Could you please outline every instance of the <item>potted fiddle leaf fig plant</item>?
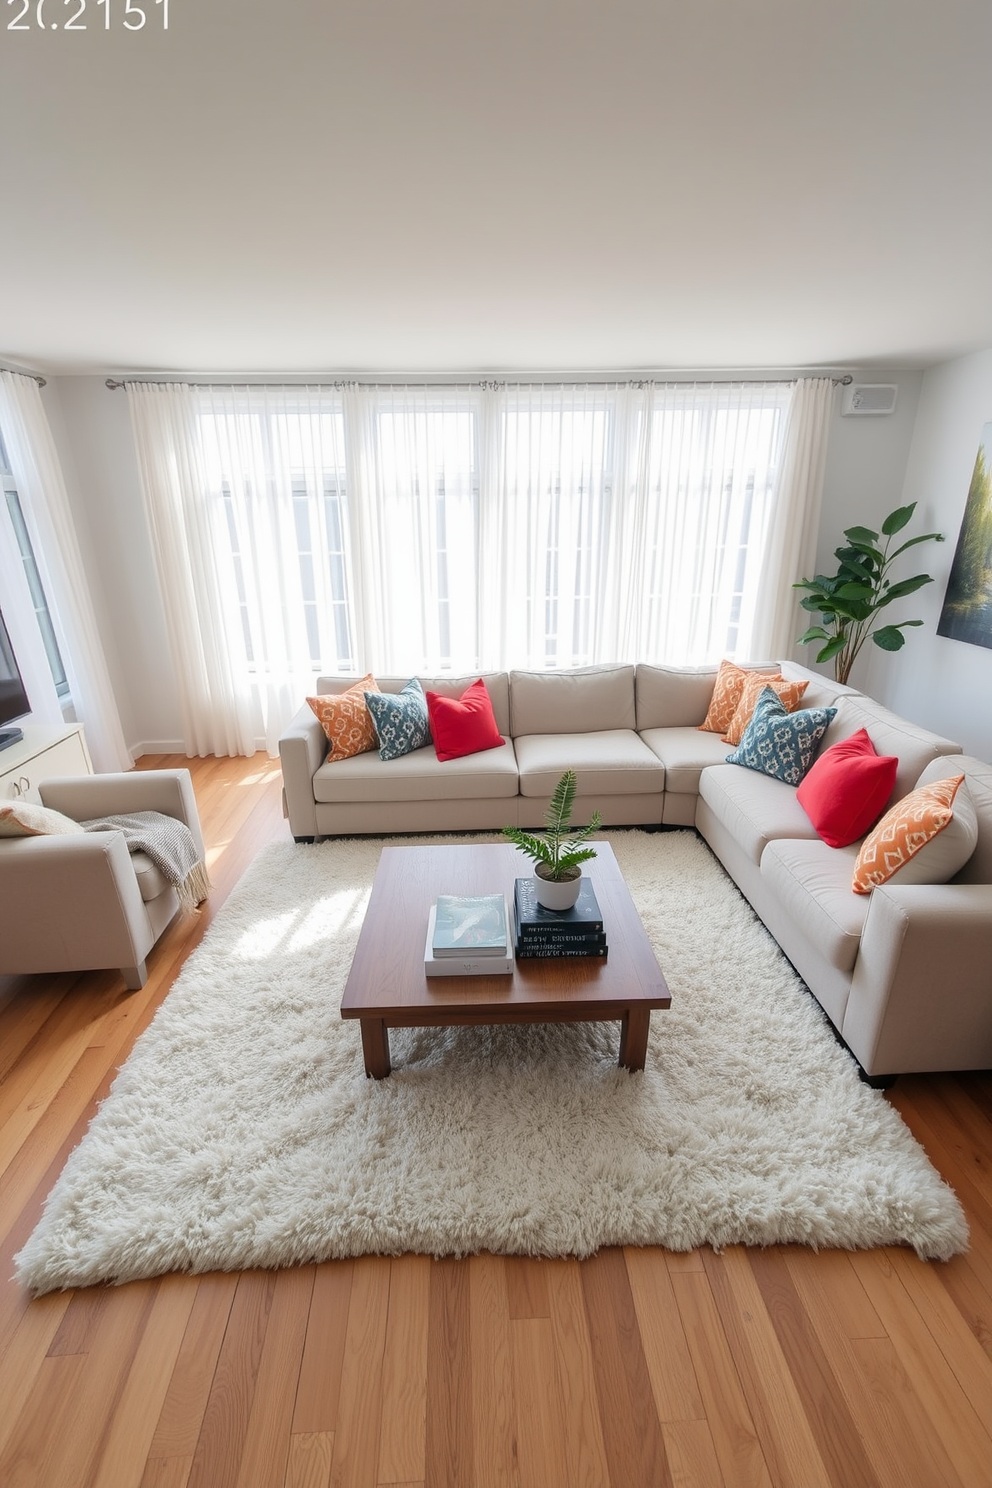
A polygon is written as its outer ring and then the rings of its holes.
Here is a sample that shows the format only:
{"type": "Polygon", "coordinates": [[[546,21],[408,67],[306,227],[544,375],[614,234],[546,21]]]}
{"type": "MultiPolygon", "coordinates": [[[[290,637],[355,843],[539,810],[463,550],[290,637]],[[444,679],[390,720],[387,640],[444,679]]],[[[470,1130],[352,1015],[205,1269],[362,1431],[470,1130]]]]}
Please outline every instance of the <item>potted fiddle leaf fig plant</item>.
{"type": "Polygon", "coordinates": [[[809,591],[799,602],[806,611],[819,614],[821,623],[809,627],[796,644],[824,643],[815,658],[818,663],[833,660],[836,681],[846,684],[854,662],[869,636],[882,650],[895,652],[905,644],[904,628],[922,626],[922,620],[907,620],[876,626],[876,621],[890,604],[906,597],[932,581],[931,575],[922,573],[893,582],[888,575],[892,565],[907,549],[928,541],[944,542],[943,534],[934,532],[913,536],[890,552],[892,538],[906,527],[915,512],[916,503],[893,510],[882,523],[880,532],[859,525],[845,531],[846,544],[834,550],[839,566],[834,576],[816,575],[812,580],[804,578],[792,587],[809,591]]]}
{"type": "Polygon", "coordinates": [[[560,776],[545,815],[545,831],[541,834],[531,833],[516,827],[504,827],[503,833],[518,849],[535,860],[534,881],[535,893],[539,903],[552,910],[567,910],[576,902],[581,886],[581,864],[596,856],[596,849],[584,845],[601,824],[600,812],[594,811],[587,826],[578,828],[571,827],[571,816],[576,790],[576,772],[570,768],[560,776]]]}

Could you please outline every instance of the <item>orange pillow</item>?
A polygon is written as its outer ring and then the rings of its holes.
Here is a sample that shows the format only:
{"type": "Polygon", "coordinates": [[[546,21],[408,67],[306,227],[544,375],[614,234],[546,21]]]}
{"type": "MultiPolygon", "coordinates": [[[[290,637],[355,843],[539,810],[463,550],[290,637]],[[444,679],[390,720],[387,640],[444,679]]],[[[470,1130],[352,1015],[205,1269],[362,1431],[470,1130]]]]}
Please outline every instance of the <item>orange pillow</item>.
{"type": "Polygon", "coordinates": [[[373,719],[364,697],[365,691],[378,692],[378,686],[372,674],[368,674],[340,694],[327,694],[306,697],[306,701],[320,722],[330,743],[327,761],[333,762],[377,748],[378,741],[373,719]]]}
{"type": "Polygon", "coordinates": [[[971,855],[977,840],[977,819],[966,789],[959,792],[965,777],[960,774],[917,788],[891,808],[862,843],[855,865],[852,886],[855,893],[864,894],[897,876],[900,884],[945,882],[961,868],[971,855]],[[927,849],[917,861],[911,862],[922,849],[927,849]]]}
{"type": "Polygon", "coordinates": [[[808,680],[804,681],[790,681],[768,674],[749,672],[744,682],[736,709],[723,737],[723,741],[735,746],[740,743],[754,710],[761,692],[765,687],[769,687],[776,692],[786,711],[790,713],[796,711],[809,684],[808,680]]]}
{"type": "MultiPolygon", "coordinates": [[[[746,680],[755,674],[752,670],[741,667],[731,661],[724,659],[720,663],[708,712],[704,722],[699,726],[700,730],[722,733],[728,728],[734,715],[746,680]]],[[[764,676],[780,676],[780,671],[768,671],[764,676]]]]}

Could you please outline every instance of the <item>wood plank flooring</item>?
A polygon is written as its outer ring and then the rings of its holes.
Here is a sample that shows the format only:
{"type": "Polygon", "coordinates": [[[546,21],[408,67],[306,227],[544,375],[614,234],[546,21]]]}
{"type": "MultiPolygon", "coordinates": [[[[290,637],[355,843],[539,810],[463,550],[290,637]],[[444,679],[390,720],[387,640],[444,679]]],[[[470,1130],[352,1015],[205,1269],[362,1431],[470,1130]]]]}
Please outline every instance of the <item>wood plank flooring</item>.
{"type": "MultiPolygon", "coordinates": [[[[992,1073],[903,1078],[888,1095],[968,1209],[972,1250],[949,1264],[922,1263],[904,1249],[816,1254],[796,1246],[673,1255],[656,1249],[605,1250],[587,1263],[479,1256],[461,1260],[363,1258],[278,1272],[176,1277],[29,1299],[7,1277],[53,1183],[126,1055],[247,864],[266,841],[284,836],[278,765],[255,759],[191,761],[215,888],[200,915],[173,925],[150,957],[150,980],[138,994],[127,994],[116,972],[0,979],[0,1485],[7,1488],[569,1488],[989,1488],[992,1483],[992,1073]]],[[[142,759],[141,768],[190,763],[171,757],[142,759]]]]}

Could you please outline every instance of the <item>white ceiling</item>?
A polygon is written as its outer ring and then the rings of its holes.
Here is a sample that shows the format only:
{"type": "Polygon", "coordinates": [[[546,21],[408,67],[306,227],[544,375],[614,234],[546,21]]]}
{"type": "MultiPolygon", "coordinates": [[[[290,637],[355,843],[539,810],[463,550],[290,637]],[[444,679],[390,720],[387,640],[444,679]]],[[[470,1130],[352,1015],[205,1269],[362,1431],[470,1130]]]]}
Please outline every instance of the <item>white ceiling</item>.
{"type": "MultiPolygon", "coordinates": [[[[452,0],[169,0],[169,31],[162,31],[163,0],[127,0],[149,11],[144,31],[124,31],[124,3],[86,0],[86,33],[61,30],[81,0],[30,0],[28,32],[0,30],[0,266],[0,356],[42,371],[310,372],[919,366],[992,345],[992,193],[989,176],[992,4],[983,0],[452,0]]],[[[7,0],[6,27],[25,0],[7,0]]]]}

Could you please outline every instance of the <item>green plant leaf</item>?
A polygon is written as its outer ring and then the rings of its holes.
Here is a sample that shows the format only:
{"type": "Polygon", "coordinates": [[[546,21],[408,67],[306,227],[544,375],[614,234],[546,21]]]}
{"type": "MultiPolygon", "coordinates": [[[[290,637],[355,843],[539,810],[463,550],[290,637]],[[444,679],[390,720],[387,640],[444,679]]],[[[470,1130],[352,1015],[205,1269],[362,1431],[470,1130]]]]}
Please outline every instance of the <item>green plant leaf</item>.
{"type": "Polygon", "coordinates": [[[878,608],[915,592],[926,584],[933,582],[932,576],[921,574],[908,579],[898,581],[887,588],[878,602],[878,608]]]}
{"type": "Polygon", "coordinates": [[[831,659],[843,649],[846,643],[846,635],[841,634],[836,636],[831,640],[817,653],[816,660],[818,663],[826,661],[831,659]]]}
{"type": "Polygon", "coordinates": [[[839,577],[847,578],[852,577],[872,586],[877,582],[878,573],[873,567],[859,559],[849,557],[841,560],[839,577]]]}
{"type": "Polygon", "coordinates": [[[795,644],[804,645],[809,643],[814,640],[825,640],[829,639],[829,634],[823,627],[815,626],[807,630],[801,637],[797,638],[795,644]]]}
{"type": "Polygon", "coordinates": [[[851,582],[843,585],[837,590],[837,597],[847,600],[862,601],[870,601],[875,593],[873,586],[858,582],[851,582]]]}
{"type": "Polygon", "coordinates": [[[879,533],[862,526],[857,526],[844,530],[844,536],[848,538],[852,543],[874,543],[878,541],[879,533]]]}
{"type": "Polygon", "coordinates": [[[913,502],[908,506],[897,508],[887,516],[882,525],[881,532],[886,536],[892,536],[906,526],[911,519],[917,504],[913,502]]]}
{"type": "Polygon", "coordinates": [[[890,557],[890,562],[911,547],[920,543],[932,540],[939,542],[945,541],[944,534],[935,532],[920,535],[908,540],[893,552],[890,557]]]}
{"type": "Polygon", "coordinates": [[[874,632],[872,638],[875,644],[885,651],[893,652],[902,648],[905,643],[905,639],[900,628],[896,625],[883,627],[874,632]]]}
{"type": "Polygon", "coordinates": [[[838,550],[838,552],[855,551],[863,555],[867,559],[871,559],[870,567],[878,569],[885,561],[883,553],[875,546],[869,543],[853,542],[850,549],[838,550]]]}

